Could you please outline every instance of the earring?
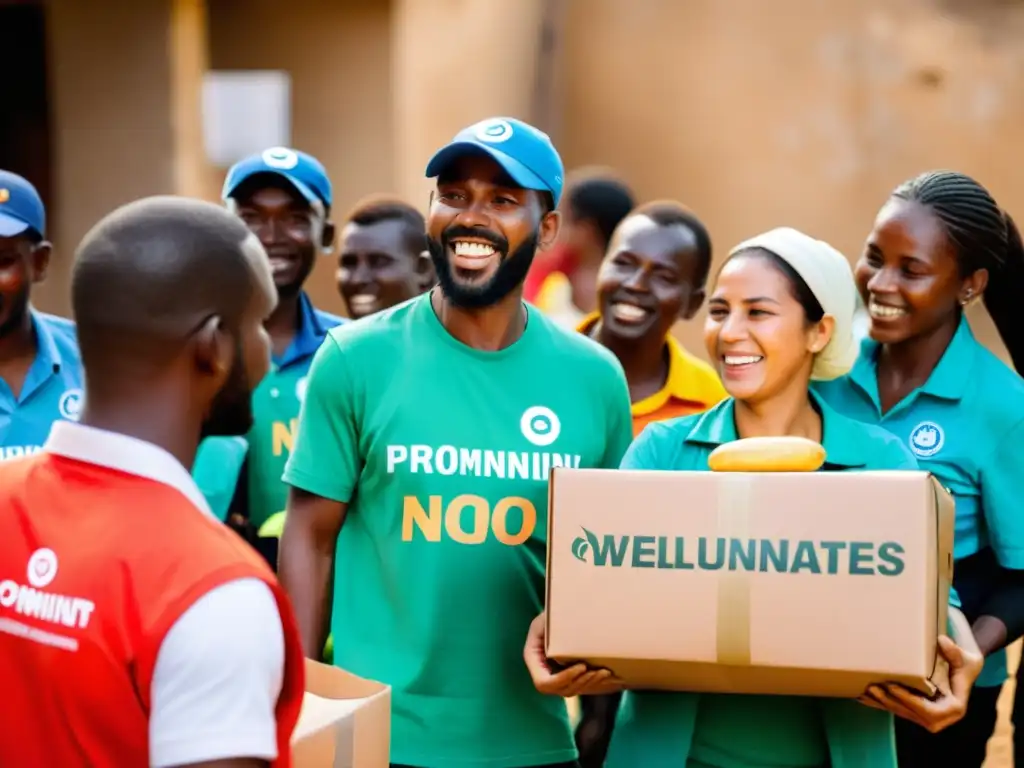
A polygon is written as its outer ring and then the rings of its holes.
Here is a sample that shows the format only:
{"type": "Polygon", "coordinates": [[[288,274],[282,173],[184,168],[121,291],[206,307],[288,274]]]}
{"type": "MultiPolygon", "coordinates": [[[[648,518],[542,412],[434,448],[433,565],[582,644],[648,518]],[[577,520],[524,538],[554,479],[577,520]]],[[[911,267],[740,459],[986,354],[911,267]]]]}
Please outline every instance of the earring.
{"type": "Polygon", "coordinates": [[[967,306],[970,302],[973,297],[973,290],[968,290],[965,295],[964,299],[961,300],[961,306],[967,306]]]}

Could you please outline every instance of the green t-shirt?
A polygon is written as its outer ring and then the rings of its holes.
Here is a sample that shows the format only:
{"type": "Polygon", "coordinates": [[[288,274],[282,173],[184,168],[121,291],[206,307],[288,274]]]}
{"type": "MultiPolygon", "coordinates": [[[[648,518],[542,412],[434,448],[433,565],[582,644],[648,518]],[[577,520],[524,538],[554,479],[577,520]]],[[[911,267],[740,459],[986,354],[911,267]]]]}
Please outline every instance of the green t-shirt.
{"type": "Polygon", "coordinates": [[[348,321],[315,308],[306,294],[302,293],[299,299],[300,319],[295,337],[283,355],[274,358],[271,369],[253,392],[252,403],[254,423],[247,437],[248,441],[246,505],[250,522],[258,529],[273,515],[285,509],[288,488],[281,480],[288,456],[294,444],[301,404],[313,356],[331,329],[348,321]]]}
{"type": "Polygon", "coordinates": [[[564,700],[536,693],[521,656],[528,625],[543,608],[547,523],[547,476],[551,466],[616,467],[631,438],[630,401],[622,369],[610,353],[583,336],[559,328],[531,307],[523,337],[503,351],[483,352],[467,347],[446,332],[425,296],[332,331],[312,364],[296,442],[285,472],[286,483],[350,505],[337,543],[332,627],[336,665],[393,687],[392,762],[434,768],[508,768],[574,760],[575,752],[564,700]]]}
{"type": "Polygon", "coordinates": [[[252,403],[254,418],[253,426],[248,435],[250,445],[247,470],[247,506],[250,520],[258,529],[270,516],[286,508],[287,486],[281,480],[288,456],[294,444],[302,395],[311,358],[307,358],[305,365],[293,365],[285,367],[275,366],[253,392],[252,403]]]}
{"type": "Polygon", "coordinates": [[[733,695],[703,695],[699,701],[692,745],[687,768],[693,768],[692,764],[736,768],[760,768],[764,766],[818,768],[829,765],[829,748],[824,720],[818,701],[808,697],[733,695]],[[746,724],[742,738],[737,737],[737,724],[746,724]]]}

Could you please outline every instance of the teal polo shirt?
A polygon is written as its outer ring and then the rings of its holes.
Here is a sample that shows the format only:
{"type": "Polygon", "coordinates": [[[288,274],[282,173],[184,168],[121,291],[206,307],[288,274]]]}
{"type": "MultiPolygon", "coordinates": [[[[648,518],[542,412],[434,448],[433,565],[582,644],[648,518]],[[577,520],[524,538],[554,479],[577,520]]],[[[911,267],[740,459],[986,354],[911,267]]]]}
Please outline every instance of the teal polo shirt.
{"type": "Polygon", "coordinates": [[[307,374],[314,355],[329,331],[348,320],[316,309],[304,291],[299,300],[300,319],[297,333],[282,356],[273,356],[271,370],[254,391],[252,402],[254,425],[241,445],[236,438],[207,438],[200,447],[192,474],[215,514],[222,519],[226,518],[242,467],[246,468],[246,497],[249,519],[258,529],[267,518],[286,507],[287,487],[281,480],[285,463],[292,449],[307,374]]]}
{"type": "MultiPolygon", "coordinates": [[[[728,398],[705,413],[652,423],[633,443],[623,460],[622,469],[664,469],[694,471],[708,471],[708,457],[715,447],[738,440],[735,424],[735,400],[728,398]]],[[[827,453],[823,471],[840,471],[850,469],[867,469],[918,470],[918,465],[910,451],[896,438],[884,429],[857,421],[840,414],[819,396],[811,392],[812,401],[822,416],[823,430],[823,445],[827,453]]]]}
{"type": "MultiPolygon", "coordinates": [[[[801,697],[678,693],[632,691],[625,694],[606,763],[609,768],[625,768],[640,765],[712,765],[727,768],[742,768],[753,765],[772,765],[798,768],[824,765],[895,768],[892,716],[850,700],[801,697]]],[[[704,413],[650,424],[636,439],[622,461],[622,469],[708,471],[708,457],[717,446],[736,440],[735,402],[731,397],[704,413]]],[[[823,471],[918,470],[918,463],[904,444],[884,429],[843,416],[812,392],[812,401],[821,414],[826,458],[823,471]]],[[[954,594],[950,603],[958,604],[954,594]]]]}
{"type": "Polygon", "coordinates": [[[37,343],[36,355],[18,397],[14,397],[11,388],[0,378],[0,460],[15,458],[39,451],[48,437],[52,424],[59,419],[77,420],[83,399],[83,375],[74,322],[66,319],[30,310],[31,320],[37,343]]]}
{"type": "MultiPolygon", "coordinates": [[[[1024,380],[975,340],[966,318],[962,318],[951,342],[927,381],[883,415],[876,381],[879,344],[867,338],[851,373],[835,381],[816,383],[815,388],[832,407],[856,420],[885,428],[910,449],[922,467],[934,474],[953,495],[956,503],[955,559],[962,559],[991,546],[999,563],[1007,569],[1024,569],[1024,504],[1019,487],[1024,475],[1024,380]]],[[[999,686],[1006,678],[1006,651],[1000,651],[988,657],[977,686],[999,686]]]]}
{"type": "Polygon", "coordinates": [[[239,477],[248,451],[248,443],[244,437],[218,437],[205,438],[199,445],[192,469],[193,479],[203,495],[215,517],[222,521],[226,521],[237,490],[239,477]]]}

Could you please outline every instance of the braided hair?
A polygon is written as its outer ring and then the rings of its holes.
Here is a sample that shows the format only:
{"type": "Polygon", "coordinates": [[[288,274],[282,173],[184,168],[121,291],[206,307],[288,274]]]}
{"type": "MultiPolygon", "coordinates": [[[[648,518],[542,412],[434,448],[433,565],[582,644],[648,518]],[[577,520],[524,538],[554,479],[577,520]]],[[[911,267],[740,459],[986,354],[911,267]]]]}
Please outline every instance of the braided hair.
{"type": "Polygon", "coordinates": [[[979,183],[967,175],[947,170],[938,170],[924,173],[901,184],[893,193],[894,197],[924,206],[931,210],[940,221],[955,252],[961,276],[968,277],[981,268],[989,271],[989,281],[983,295],[984,303],[1017,370],[1024,371],[1024,327],[1014,302],[1024,301],[1024,248],[1018,228],[1010,216],[1002,210],[988,191],[979,183]]]}

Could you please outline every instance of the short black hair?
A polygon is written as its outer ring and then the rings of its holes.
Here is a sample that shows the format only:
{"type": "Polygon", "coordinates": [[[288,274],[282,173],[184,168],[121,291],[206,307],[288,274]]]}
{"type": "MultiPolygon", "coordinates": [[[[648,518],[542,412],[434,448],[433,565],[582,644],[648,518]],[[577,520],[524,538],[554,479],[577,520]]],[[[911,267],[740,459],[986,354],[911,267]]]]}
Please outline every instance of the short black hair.
{"type": "Polygon", "coordinates": [[[937,217],[956,256],[961,276],[967,277],[981,269],[989,270],[990,279],[983,295],[985,305],[1018,371],[1024,370],[1024,327],[1016,310],[1024,294],[1024,249],[1018,229],[1013,220],[998,204],[986,188],[968,175],[948,170],[934,170],[919,175],[899,185],[892,193],[893,197],[925,206],[937,217]]]}
{"type": "Polygon", "coordinates": [[[228,326],[238,323],[249,304],[256,284],[249,256],[244,252],[243,243],[254,237],[241,220],[219,205],[184,197],[162,196],[134,201],[108,214],[86,234],[76,252],[71,275],[71,299],[83,361],[87,369],[93,354],[110,354],[124,337],[180,342],[207,319],[218,314],[228,326]]]}
{"type": "Polygon", "coordinates": [[[541,212],[542,217],[555,210],[554,198],[552,192],[545,190],[537,190],[540,196],[541,212]]]}
{"type": "Polygon", "coordinates": [[[640,205],[628,215],[641,215],[649,217],[660,227],[682,226],[692,232],[696,241],[697,249],[699,286],[703,286],[706,282],[710,271],[713,254],[711,238],[707,229],[694,212],[680,203],[672,200],[659,200],[640,205]]]}
{"type": "Polygon", "coordinates": [[[634,208],[636,204],[633,193],[625,183],[610,176],[588,176],[571,183],[566,193],[566,207],[575,220],[592,222],[603,239],[603,246],[606,248],[616,227],[634,208]]]}
{"type": "Polygon", "coordinates": [[[398,221],[404,224],[407,247],[417,255],[426,249],[426,224],[424,215],[413,206],[396,197],[384,195],[371,195],[360,200],[345,216],[344,225],[353,224],[360,226],[368,226],[387,221],[398,221]]]}
{"type": "Polygon", "coordinates": [[[26,238],[33,247],[39,245],[45,241],[45,237],[40,232],[34,228],[30,227],[22,233],[22,237],[26,238]]]}
{"type": "Polygon", "coordinates": [[[402,220],[414,228],[425,229],[425,219],[422,213],[413,206],[397,198],[383,195],[374,195],[361,199],[349,212],[345,218],[345,223],[353,223],[364,226],[390,220],[402,220]]]}

